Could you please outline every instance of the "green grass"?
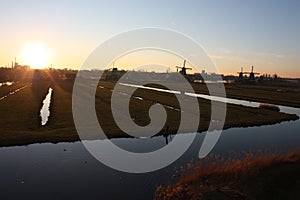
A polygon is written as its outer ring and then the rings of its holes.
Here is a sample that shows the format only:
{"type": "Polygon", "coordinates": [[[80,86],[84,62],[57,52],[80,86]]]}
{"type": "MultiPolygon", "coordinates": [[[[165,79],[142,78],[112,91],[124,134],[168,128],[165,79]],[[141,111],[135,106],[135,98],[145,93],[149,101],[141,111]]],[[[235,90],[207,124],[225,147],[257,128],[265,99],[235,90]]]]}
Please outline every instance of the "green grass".
{"type": "MultiPolygon", "coordinates": [[[[0,87],[0,94],[5,94],[12,90],[21,86],[28,85],[25,89],[0,101],[0,111],[1,115],[0,128],[0,146],[20,145],[41,142],[60,142],[75,141],[79,140],[73,121],[72,110],[72,97],[73,81],[41,81],[37,87],[32,88],[31,83],[25,82],[10,86],[0,87]],[[42,101],[45,97],[48,91],[50,85],[53,89],[50,111],[50,117],[47,126],[41,126],[40,123],[39,111],[42,106],[42,101]]],[[[267,124],[273,124],[283,121],[299,119],[297,116],[285,114],[269,110],[256,108],[251,108],[235,105],[228,105],[225,128],[237,127],[256,126],[267,124]]],[[[144,98],[144,101],[132,98],[130,102],[130,112],[136,123],[142,126],[147,125],[150,121],[148,114],[149,108],[156,102],[177,108],[180,108],[177,100],[174,95],[150,90],[138,89],[133,95],[144,98]]],[[[98,88],[95,99],[97,103],[95,107],[99,122],[109,138],[124,137],[129,137],[118,128],[113,119],[110,107],[110,99],[114,83],[110,82],[103,82],[99,83],[106,88],[104,89],[98,88]]],[[[210,100],[198,99],[201,115],[198,131],[203,131],[207,129],[210,122],[211,112],[210,100]]],[[[168,116],[166,126],[169,126],[169,134],[176,133],[180,122],[180,112],[166,108],[168,116]]],[[[187,126],[183,132],[187,132],[191,131],[187,126]]]]}

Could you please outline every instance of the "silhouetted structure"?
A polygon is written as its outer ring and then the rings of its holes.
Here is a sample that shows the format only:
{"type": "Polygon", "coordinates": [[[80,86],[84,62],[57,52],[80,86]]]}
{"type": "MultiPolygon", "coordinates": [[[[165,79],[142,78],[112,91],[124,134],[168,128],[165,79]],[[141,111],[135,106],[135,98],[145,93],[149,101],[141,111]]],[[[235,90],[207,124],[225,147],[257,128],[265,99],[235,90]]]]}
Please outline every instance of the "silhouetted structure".
{"type": "Polygon", "coordinates": [[[259,75],[261,73],[258,73],[254,72],[254,67],[252,66],[251,72],[243,72],[243,67],[242,67],[240,72],[237,72],[239,75],[237,80],[235,81],[240,82],[248,82],[255,81],[255,75],[259,75]],[[244,75],[246,74],[249,74],[249,78],[247,80],[246,77],[244,75]]]}
{"type": "Polygon", "coordinates": [[[239,79],[243,79],[244,77],[243,67],[241,67],[241,71],[237,73],[239,74],[239,79]]]}
{"type": "Polygon", "coordinates": [[[255,80],[255,75],[259,75],[261,73],[258,73],[254,72],[254,66],[252,66],[251,72],[246,72],[250,74],[249,77],[250,80],[255,80]]]}
{"type": "Polygon", "coordinates": [[[163,133],[163,137],[165,138],[166,145],[167,144],[169,143],[169,139],[171,142],[172,137],[171,139],[171,135],[172,134],[168,133],[169,127],[168,125],[163,133]]]}
{"type": "Polygon", "coordinates": [[[15,62],[12,62],[12,68],[16,70],[21,70],[25,71],[30,69],[30,66],[26,65],[21,65],[16,61],[16,57],[15,60],[15,62]]]}
{"type": "Polygon", "coordinates": [[[125,70],[118,70],[118,68],[117,67],[114,67],[110,68],[104,71],[104,73],[103,73],[101,78],[102,80],[115,81],[121,78],[126,72],[125,70]]]}
{"type": "Polygon", "coordinates": [[[189,68],[185,67],[186,61],[187,60],[184,60],[183,65],[183,67],[176,66],[177,70],[177,73],[179,68],[180,69],[181,69],[179,72],[180,73],[185,76],[187,75],[186,70],[192,70],[192,68],[189,68]]]}

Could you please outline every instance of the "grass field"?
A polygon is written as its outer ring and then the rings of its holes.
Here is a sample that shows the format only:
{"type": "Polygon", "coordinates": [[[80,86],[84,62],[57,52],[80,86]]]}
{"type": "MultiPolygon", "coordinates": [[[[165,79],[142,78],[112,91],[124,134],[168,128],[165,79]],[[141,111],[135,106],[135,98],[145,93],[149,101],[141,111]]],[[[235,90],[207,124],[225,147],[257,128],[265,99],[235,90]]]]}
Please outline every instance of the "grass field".
{"type": "MultiPolygon", "coordinates": [[[[43,142],[58,142],[75,141],[79,140],[73,121],[72,110],[72,97],[73,81],[40,81],[37,87],[28,82],[17,83],[11,86],[4,86],[0,88],[0,94],[3,96],[11,91],[26,85],[26,88],[0,101],[0,111],[1,115],[0,128],[0,146],[20,145],[43,142]],[[41,126],[39,114],[42,102],[50,86],[53,90],[50,111],[50,117],[47,126],[41,126]]],[[[278,123],[282,121],[293,120],[299,119],[297,116],[285,114],[265,109],[253,108],[229,104],[227,107],[227,115],[225,124],[225,128],[255,126],[278,123]]],[[[132,117],[138,125],[147,125],[150,121],[148,114],[149,107],[157,102],[169,106],[180,109],[178,102],[174,95],[151,90],[139,89],[135,91],[134,95],[144,99],[131,98],[130,105],[130,112],[132,117]]],[[[95,107],[99,121],[108,138],[117,137],[129,137],[117,127],[112,116],[110,106],[110,99],[114,85],[112,82],[102,82],[99,84],[105,88],[98,88],[95,99],[97,103],[95,107]]],[[[198,131],[202,131],[207,130],[210,120],[211,114],[210,101],[201,99],[198,99],[201,115],[198,131]]],[[[180,119],[180,112],[177,110],[166,108],[168,116],[165,127],[168,126],[170,134],[176,133],[180,119]]],[[[201,90],[202,85],[195,85],[196,91],[201,90]]],[[[190,131],[187,127],[183,132],[188,132],[190,131]]]]}

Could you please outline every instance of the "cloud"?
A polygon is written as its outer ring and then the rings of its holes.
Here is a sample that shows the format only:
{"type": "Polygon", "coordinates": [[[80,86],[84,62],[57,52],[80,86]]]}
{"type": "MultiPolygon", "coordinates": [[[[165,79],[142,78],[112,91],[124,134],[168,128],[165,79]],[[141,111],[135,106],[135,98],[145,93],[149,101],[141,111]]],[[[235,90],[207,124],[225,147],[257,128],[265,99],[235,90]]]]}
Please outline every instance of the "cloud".
{"type": "Polygon", "coordinates": [[[286,55],[279,54],[275,56],[280,59],[284,59],[287,58],[287,55],[286,55]]]}
{"type": "Polygon", "coordinates": [[[227,60],[232,61],[241,60],[241,58],[237,56],[227,55],[222,55],[210,54],[209,57],[213,59],[220,60],[227,60]]]}
{"type": "Polygon", "coordinates": [[[257,56],[265,58],[283,59],[288,59],[293,57],[292,55],[282,54],[267,52],[249,52],[249,54],[248,52],[249,56],[257,56]]]}
{"type": "Polygon", "coordinates": [[[222,47],[218,47],[220,48],[217,48],[217,51],[221,53],[229,54],[233,53],[232,52],[230,49],[222,47]]]}

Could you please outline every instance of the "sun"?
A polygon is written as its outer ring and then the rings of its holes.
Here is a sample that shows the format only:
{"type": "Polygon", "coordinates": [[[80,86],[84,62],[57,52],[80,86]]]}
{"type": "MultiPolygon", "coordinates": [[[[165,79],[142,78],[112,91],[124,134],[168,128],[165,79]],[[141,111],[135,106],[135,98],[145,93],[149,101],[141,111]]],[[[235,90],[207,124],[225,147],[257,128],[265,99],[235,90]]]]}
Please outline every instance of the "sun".
{"type": "Polygon", "coordinates": [[[21,56],[25,64],[29,65],[32,68],[37,69],[41,69],[45,68],[49,65],[50,53],[49,51],[43,43],[32,43],[26,45],[23,50],[21,56]]]}

